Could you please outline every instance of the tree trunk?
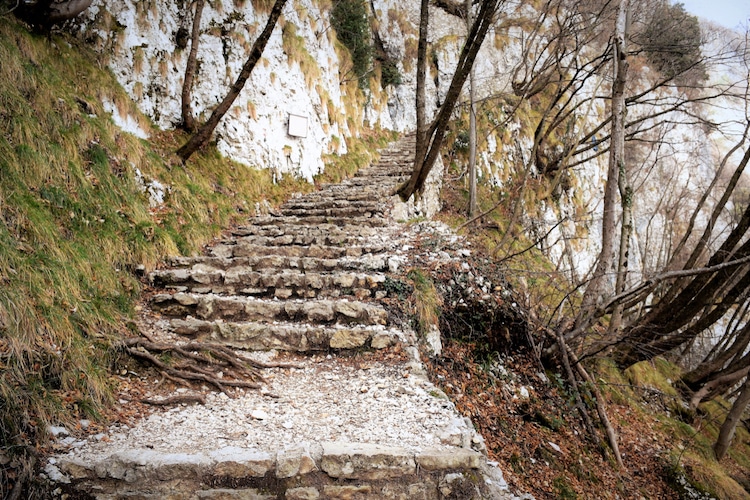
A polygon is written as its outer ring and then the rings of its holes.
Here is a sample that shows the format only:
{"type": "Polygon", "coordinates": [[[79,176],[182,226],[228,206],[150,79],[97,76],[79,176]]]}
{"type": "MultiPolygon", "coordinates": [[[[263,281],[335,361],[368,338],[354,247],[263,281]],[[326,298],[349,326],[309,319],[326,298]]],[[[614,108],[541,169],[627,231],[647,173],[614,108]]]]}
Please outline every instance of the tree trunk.
{"type": "Polygon", "coordinates": [[[90,7],[92,0],[66,0],[62,1],[48,0],[42,0],[32,3],[20,2],[17,4],[18,10],[12,9],[18,16],[32,24],[47,27],[76,17],[90,7]]]}
{"type": "MultiPolygon", "coordinates": [[[[469,217],[475,217],[477,210],[477,187],[476,144],[477,137],[476,126],[475,81],[475,73],[473,65],[469,77],[469,157],[468,161],[469,179],[469,206],[468,213],[469,217]]],[[[467,32],[470,30],[473,22],[472,7],[471,9],[472,0],[466,0],[466,18],[467,32]]]]}
{"type": "Polygon", "coordinates": [[[197,66],[197,56],[199,44],[200,32],[200,26],[205,0],[196,0],[196,8],[193,20],[191,39],[191,46],[186,66],[181,98],[182,102],[181,110],[182,116],[182,127],[189,132],[194,132],[196,125],[191,103],[192,95],[192,88],[197,66]]]}
{"type": "MultiPolygon", "coordinates": [[[[618,183],[622,209],[622,215],[620,245],[618,259],[615,289],[615,295],[624,292],[627,279],[628,268],[629,262],[630,242],[633,230],[632,214],[633,196],[633,190],[628,182],[624,164],[620,164],[619,179],[618,183]]],[[[610,335],[616,336],[620,329],[622,323],[623,307],[621,303],[618,303],[613,310],[609,328],[610,335]]]]}
{"type": "Polygon", "coordinates": [[[717,460],[721,460],[726,453],[730,445],[736,429],[737,424],[741,418],[744,411],[750,401],[750,379],[745,381],[740,394],[736,399],[730,411],[721,427],[719,435],[714,446],[714,450],[717,460]]]}
{"type": "Polygon", "coordinates": [[[750,342],[750,324],[746,324],[730,347],[722,350],[712,359],[704,361],[692,370],[684,374],[681,379],[688,387],[695,389],[704,384],[713,376],[722,369],[733,359],[745,352],[750,342]]]}
{"type": "Polygon", "coordinates": [[[256,40],[246,61],[237,79],[224,99],[213,112],[207,122],[196,131],[186,144],[177,150],[177,154],[185,163],[194,152],[208,141],[219,122],[229,109],[241,91],[250,76],[253,69],[261,56],[285,5],[287,0],[276,0],[272,8],[269,18],[263,31],[256,40]]]}
{"type": "Polygon", "coordinates": [[[601,297],[607,275],[612,268],[615,229],[616,225],[616,201],[619,182],[619,173],[624,167],[625,119],[626,108],[624,95],[628,68],[626,47],[627,37],[627,20],[629,13],[629,0],[621,0],[616,23],[614,41],[612,104],[611,114],[612,118],[609,160],[603,203],[602,230],[602,246],[594,273],[583,295],[581,308],[574,329],[582,323],[601,297]]]}
{"type": "Polygon", "coordinates": [[[479,12],[460,55],[459,60],[444,102],[430,126],[423,126],[424,132],[420,133],[419,119],[420,107],[420,98],[422,107],[424,111],[424,94],[419,92],[420,66],[419,56],[423,56],[419,50],[424,42],[424,56],[426,60],[426,32],[422,32],[422,28],[428,27],[426,18],[429,1],[422,0],[422,12],[420,22],[420,43],[418,47],[417,102],[417,141],[414,167],[410,179],[397,189],[396,193],[405,201],[414,194],[422,191],[426,179],[439,154],[442,144],[453,110],[482,43],[490,27],[494,21],[494,16],[503,0],[482,0],[479,12]]]}

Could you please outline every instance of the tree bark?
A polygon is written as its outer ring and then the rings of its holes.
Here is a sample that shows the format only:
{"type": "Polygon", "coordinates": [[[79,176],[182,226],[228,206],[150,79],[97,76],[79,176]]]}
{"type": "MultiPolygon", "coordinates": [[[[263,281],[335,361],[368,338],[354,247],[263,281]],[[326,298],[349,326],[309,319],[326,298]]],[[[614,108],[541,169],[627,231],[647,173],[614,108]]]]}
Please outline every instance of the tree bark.
{"type": "MultiPolygon", "coordinates": [[[[477,210],[477,173],[476,156],[477,142],[476,119],[475,72],[472,64],[469,77],[469,156],[468,160],[469,180],[469,206],[468,213],[469,217],[475,217],[477,210]]],[[[467,33],[470,30],[473,22],[472,7],[472,0],[465,1],[467,33]]]]}
{"type": "Polygon", "coordinates": [[[42,0],[25,6],[24,1],[19,4],[21,8],[15,11],[18,16],[33,24],[47,27],[76,17],[90,7],[92,0],[42,0]]]}
{"type": "Polygon", "coordinates": [[[690,408],[695,409],[703,401],[719,395],[730,388],[744,377],[746,377],[750,371],[750,363],[745,355],[743,366],[734,371],[727,370],[725,373],[720,374],[706,383],[706,384],[693,394],[690,401],[690,408]]]}
{"type": "MultiPolygon", "coordinates": [[[[620,240],[615,288],[615,294],[621,294],[625,289],[629,264],[630,242],[633,230],[632,214],[633,198],[634,192],[627,179],[627,175],[624,164],[621,164],[619,171],[619,189],[622,211],[621,233],[620,240]]],[[[623,308],[621,303],[616,305],[612,313],[609,328],[610,335],[616,336],[621,327],[623,314],[623,308]]]]}
{"type": "Polygon", "coordinates": [[[196,0],[196,8],[193,20],[191,39],[191,46],[186,65],[185,73],[181,96],[182,102],[181,110],[182,118],[182,125],[185,130],[189,132],[195,132],[196,124],[191,102],[192,96],[192,88],[197,66],[197,55],[199,46],[200,32],[200,26],[205,0],[196,0]]]}
{"type": "Polygon", "coordinates": [[[625,116],[626,111],[624,95],[628,68],[626,47],[627,35],[627,17],[629,13],[629,0],[620,0],[614,38],[613,76],[611,122],[611,133],[608,169],[603,202],[602,229],[602,245],[597,264],[591,279],[583,295],[581,309],[575,324],[577,328],[594,307],[602,294],[607,274],[611,270],[613,258],[614,238],[616,223],[616,202],[618,187],[619,171],[624,168],[625,116]]]}
{"type": "Polygon", "coordinates": [[[744,411],[750,401],[750,379],[745,381],[740,394],[736,399],[730,411],[721,427],[719,435],[714,446],[714,450],[717,460],[721,460],[728,450],[735,432],[737,424],[741,418],[744,411]]]}
{"type": "Polygon", "coordinates": [[[261,56],[285,5],[288,0],[276,0],[271,10],[269,18],[263,31],[256,40],[246,61],[237,79],[224,99],[213,112],[206,123],[198,129],[184,145],[176,151],[184,163],[194,152],[208,141],[219,122],[230,108],[244,86],[261,56]]]}

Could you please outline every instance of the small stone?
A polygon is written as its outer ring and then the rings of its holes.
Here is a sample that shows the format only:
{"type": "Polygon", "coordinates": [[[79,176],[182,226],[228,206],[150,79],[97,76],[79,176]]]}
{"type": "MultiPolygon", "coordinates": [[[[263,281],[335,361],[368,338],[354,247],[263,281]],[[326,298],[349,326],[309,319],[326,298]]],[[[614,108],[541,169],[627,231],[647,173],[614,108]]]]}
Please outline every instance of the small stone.
{"type": "Polygon", "coordinates": [[[291,488],[286,491],[285,496],[285,500],[316,500],[320,498],[320,494],[316,488],[312,487],[301,487],[297,488],[291,488]]]}
{"type": "Polygon", "coordinates": [[[57,437],[64,436],[68,436],[69,434],[68,430],[65,427],[61,426],[49,426],[47,430],[52,436],[57,437]]]}
{"type": "Polygon", "coordinates": [[[255,419],[258,420],[264,420],[268,418],[269,418],[269,416],[267,412],[261,409],[256,409],[254,410],[253,410],[250,416],[255,419]]]}

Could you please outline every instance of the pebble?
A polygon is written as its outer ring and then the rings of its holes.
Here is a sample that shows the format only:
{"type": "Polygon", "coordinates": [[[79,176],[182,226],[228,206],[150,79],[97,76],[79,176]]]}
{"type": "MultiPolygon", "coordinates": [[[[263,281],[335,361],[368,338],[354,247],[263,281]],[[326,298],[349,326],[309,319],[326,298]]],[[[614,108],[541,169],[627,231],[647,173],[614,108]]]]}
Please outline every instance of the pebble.
{"type": "Polygon", "coordinates": [[[269,418],[269,414],[265,411],[261,409],[256,409],[251,413],[251,417],[257,420],[265,420],[269,418]]]}

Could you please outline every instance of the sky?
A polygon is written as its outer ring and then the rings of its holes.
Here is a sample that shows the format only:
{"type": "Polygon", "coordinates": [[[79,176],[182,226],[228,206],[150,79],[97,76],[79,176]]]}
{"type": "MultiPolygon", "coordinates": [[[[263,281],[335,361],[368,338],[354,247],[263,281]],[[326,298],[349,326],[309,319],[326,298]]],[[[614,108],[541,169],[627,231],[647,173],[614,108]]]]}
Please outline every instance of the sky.
{"type": "Polygon", "coordinates": [[[749,23],[748,18],[750,18],[750,0],[677,0],[672,3],[680,3],[684,4],[686,10],[699,17],[703,17],[729,28],[738,28],[740,24],[746,27],[749,23]]]}

